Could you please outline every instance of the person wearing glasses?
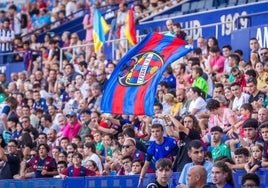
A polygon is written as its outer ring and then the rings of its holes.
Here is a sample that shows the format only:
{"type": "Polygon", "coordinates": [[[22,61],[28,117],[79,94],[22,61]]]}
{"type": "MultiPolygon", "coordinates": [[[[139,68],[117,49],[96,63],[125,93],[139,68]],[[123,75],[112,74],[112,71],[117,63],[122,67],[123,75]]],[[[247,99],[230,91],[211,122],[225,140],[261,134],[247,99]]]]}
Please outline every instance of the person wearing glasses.
{"type": "Polygon", "coordinates": [[[129,138],[131,137],[127,138],[126,138],[122,147],[122,154],[125,156],[131,156],[133,160],[140,159],[144,161],[145,159],[145,154],[141,151],[136,148],[136,140],[133,138],[129,138]]]}
{"type": "Polygon", "coordinates": [[[241,87],[242,91],[244,91],[244,89],[246,86],[246,82],[245,75],[237,68],[239,67],[233,67],[231,70],[231,72],[234,78],[234,82],[239,84],[241,87]]]}
{"type": "Polygon", "coordinates": [[[14,175],[19,173],[20,163],[20,159],[17,152],[18,146],[18,142],[15,140],[10,140],[8,144],[7,145],[7,154],[5,154],[4,150],[1,146],[0,149],[0,164],[1,170],[0,175],[0,179],[12,179],[14,175]]]}
{"type": "Polygon", "coordinates": [[[260,188],[260,179],[258,175],[253,173],[250,173],[243,175],[242,180],[242,188],[260,188]]]}
{"type": "Polygon", "coordinates": [[[261,55],[260,53],[262,60],[263,64],[264,62],[264,67],[265,71],[268,71],[268,48],[267,47],[263,47],[262,49],[261,47],[261,55]]]}

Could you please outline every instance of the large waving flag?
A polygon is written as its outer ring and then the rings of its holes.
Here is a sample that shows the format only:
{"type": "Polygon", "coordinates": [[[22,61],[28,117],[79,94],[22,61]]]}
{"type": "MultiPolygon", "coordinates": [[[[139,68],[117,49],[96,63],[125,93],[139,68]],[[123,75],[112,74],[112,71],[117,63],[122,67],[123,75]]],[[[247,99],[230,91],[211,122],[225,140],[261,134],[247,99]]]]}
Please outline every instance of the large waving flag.
{"type": "Polygon", "coordinates": [[[134,10],[132,9],[131,8],[128,12],[126,19],[126,27],[124,32],[127,39],[132,46],[136,45],[137,44],[136,31],[135,23],[134,10]]]}
{"type": "Polygon", "coordinates": [[[93,30],[93,34],[94,46],[95,52],[98,52],[101,48],[102,46],[105,42],[105,34],[109,31],[109,27],[105,20],[102,16],[98,9],[95,8],[94,11],[94,19],[93,30]]]}
{"type": "Polygon", "coordinates": [[[151,116],[154,114],[153,109],[153,105],[155,101],[155,97],[157,86],[166,67],[175,61],[184,56],[191,51],[191,46],[186,45],[185,41],[178,38],[157,33],[151,33],[145,37],[142,41],[129,51],[121,60],[116,67],[107,84],[103,96],[101,106],[101,110],[106,113],[119,114],[147,115],[151,116]]]}

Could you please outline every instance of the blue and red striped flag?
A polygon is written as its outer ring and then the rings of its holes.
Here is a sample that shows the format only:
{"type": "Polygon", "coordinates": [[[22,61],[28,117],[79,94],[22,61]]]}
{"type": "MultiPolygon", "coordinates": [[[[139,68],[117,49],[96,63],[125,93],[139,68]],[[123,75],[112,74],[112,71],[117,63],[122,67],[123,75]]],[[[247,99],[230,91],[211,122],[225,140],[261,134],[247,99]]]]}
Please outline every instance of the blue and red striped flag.
{"type": "Polygon", "coordinates": [[[142,115],[147,115],[151,116],[154,115],[153,108],[157,86],[166,67],[175,61],[184,56],[191,51],[191,46],[186,45],[185,41],[178,38],[156,33],[152,33],[147,35],[144,39],[127,53],[118,64],[107,84],[102,99],[101,108],[102,112],[115,114],[142,115]]]}

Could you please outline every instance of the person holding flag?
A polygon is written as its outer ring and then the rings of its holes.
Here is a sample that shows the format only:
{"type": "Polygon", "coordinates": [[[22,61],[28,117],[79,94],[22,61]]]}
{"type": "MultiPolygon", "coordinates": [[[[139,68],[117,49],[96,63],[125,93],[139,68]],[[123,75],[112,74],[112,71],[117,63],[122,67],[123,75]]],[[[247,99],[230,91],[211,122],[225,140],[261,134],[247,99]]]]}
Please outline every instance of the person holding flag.
{"type": "Polygon", "coordinates": [[[105,35],[109,30],[110,29],[108,24],[107,24],[105,20],[102,16],[98,9],[95,8],[94,11],[94,20],[93,29],[93,33],[94,49],[97,54],[101,49],[106,40],[105,39],[105,35]]]}
{"type": "Polygon", "coordinates": [[[128,11],[128,7],[127,3],[120,3],[119,5],[119,9],[117,15],[117,34],[120,40],[119,44],[120,54],[121,56],[125,54],[127,45],[125,38],[126,40],[125,32],[126,26],[126,22],[128,11]]]}

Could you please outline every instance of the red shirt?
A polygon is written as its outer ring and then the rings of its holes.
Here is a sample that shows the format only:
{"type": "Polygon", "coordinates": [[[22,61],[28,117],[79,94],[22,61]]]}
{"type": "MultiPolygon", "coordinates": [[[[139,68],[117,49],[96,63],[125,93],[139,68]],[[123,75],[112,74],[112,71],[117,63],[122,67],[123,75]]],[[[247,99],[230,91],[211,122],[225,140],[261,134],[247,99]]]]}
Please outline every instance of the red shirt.
{"type": "Polygon", "coordinates": [[[235,83],[238,83],[241,87],[241,91],[244,91],[244,89],[246,86],[246,80],[244,74],[242,74],[241,77],[241,79],[237,80],[236,78],[235,83]]]}

